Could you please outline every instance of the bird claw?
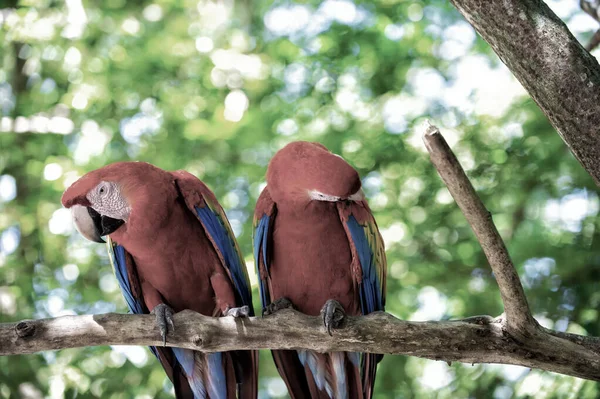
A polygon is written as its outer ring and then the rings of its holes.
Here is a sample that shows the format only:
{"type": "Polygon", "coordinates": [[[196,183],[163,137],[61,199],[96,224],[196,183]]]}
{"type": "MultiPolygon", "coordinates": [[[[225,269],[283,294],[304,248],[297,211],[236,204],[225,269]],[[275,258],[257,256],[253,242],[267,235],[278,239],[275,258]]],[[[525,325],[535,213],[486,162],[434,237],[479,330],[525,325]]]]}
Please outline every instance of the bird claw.
{"type": "Polygon", "coordinates": [[[290,309],[294,309],[293,305],[289,299],[285,297],[281,297],[268,305],[266,307],[263,311],[263,315],[270,315],[280,310],[288,308],[290,309]]]}
{"type": "Polygon", "coordinates": [[[224,316],[231,316],[235,318],[245,317],[249,317],[249,315],[250,311],[249,306],[245,305],[240,307],[228,308],[225,312],[224,316]]]}
{"type": "Polygon", "coordinates": [[[166,336],[170,327],[171,332],[175,331],[173,319],[173,315],[174,313],[171,307],[163,303],[161,303],[154,307],[154,309],[150,312],[156,316],[156,322],[159,328],[163,342],[163,346],[166,346],[166,336]]]}
{"type": "Polygon", "coordinates": [[[346,315],[345,311],[341,304],[337,300],[329,299],[325,304],[321,310],[321,313],[323,320],[324,325],[329,335],[332,336],[331,328],[335,329],[340,327],[346,315]]]}

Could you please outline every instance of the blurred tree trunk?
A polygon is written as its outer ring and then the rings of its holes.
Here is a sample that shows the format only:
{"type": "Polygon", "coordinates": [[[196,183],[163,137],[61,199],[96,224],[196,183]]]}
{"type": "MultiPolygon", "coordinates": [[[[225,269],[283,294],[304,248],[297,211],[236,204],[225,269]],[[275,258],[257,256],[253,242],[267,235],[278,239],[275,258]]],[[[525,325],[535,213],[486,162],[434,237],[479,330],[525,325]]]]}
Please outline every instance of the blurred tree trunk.
{"type": "Polygon", "coordinates": [[[600,67],[597,61],[575,38],[563,23],[542,0],[515,0],[495,1],[465,0],[450,0],[514,74],[548,118],[575,156],[600,187],[600,67]]]}
{"type": "MultiPolygon", "coordinates": [[[[2,172],[13,176],[16,181],[17,195],[15,199],[16,213],[13,214],[15,222],[19,223],[20,238],[19,243],[19,254],[22,258],[16,260],[23,266],[22,277],[30,280],[33,275],[35,263],[40,261],[41,244],[36,223],[30,231],[25,231],[20,224],[22,216],[37,210],[37,206],[31,204],[37,201],[37,193],[40,188],[40,176],[32,176],[27,169],[28,156],[31,140],[27,140],[29,133],[15,133],[14,142],[16,148],[20,148],[22,152],[19,157],[12,157],[2,172]]],[[[27,76],[24,71],[26,59],[20,55],[24,44],[20,42],[13,42],[14,67],[12,73],[12,88],[15,105],[12,113],[14,130],[16,123],[16,118],[27,114],[24,111],[24,98],[27,94],[27,76]]],[[[33,298],[29,298],[30,304],[33,308],[33,298]]],[[[36,213],[34,219],[38,220],[36,213]]]]}
{"type": "MultiPolygon", "coordinates": [[[[39,152],[40,147],[30,133],[14,133],[15,121],[18,116],[26,115],[26,105],[29,92],[27,85],[28,78],[24,70],[26,59],[19,56],[24,45],[20,42],[13,42],[9,49],[12,53],[11,85],[15,105],[11,113],[13,121],[13,132],[3,136],[0,148],[5,145],[13,150],[4,152],[0,169],[0,175],[6,174],[14,177],[16,184],[16,197],[13,201],[3,204],[2,213],[9,219],[9,225],[18,227],[20,236],[17,251],[9,257],[0,280],[0,285],[19,287],[26,287],[28,294],[17,297],[17,307],[19,312],[33,314],[35,310],[35,296],[33,286],[33,279],[35,275],[35,264],[41,261],[42,242],[38,223],[24,223],[25,219],[38,221],[38,205],[42,176],[31,174],[27,163],[32,160],[45,159],[46,154],[39,152]]],[[[14,392],[19,392],[19,388],[23,381],[31,381],[38,390],[46,390],[40,381],[32,377],[46,363],[42,357],[35,357],[26,362],[15,357],[6,360],[6,374],[10,368],[17,378],[3,379],[3,373],[0,372],[0,380],[14,392]]],[[[3,314],[0,310],[0,321],[13,319],[13,315],[3,314]]],[[[4,232],[0,228],[0,236],[4,232]]]]}

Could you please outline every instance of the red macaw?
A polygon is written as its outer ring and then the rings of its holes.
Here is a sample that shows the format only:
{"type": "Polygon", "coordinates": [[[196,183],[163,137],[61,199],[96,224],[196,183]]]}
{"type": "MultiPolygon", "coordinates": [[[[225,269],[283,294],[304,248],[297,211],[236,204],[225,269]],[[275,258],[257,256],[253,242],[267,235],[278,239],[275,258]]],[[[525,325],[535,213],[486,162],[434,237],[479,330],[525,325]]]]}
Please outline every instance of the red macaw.
{"type": "MultiPolygon", "coordinates": [[[[66,190],[62,198],[63,206],[71,209],[77,229],[83,236],[92,241],[103,242],[101,236],[109,236],[108,245],[110,257],[121,289],[131,313],[154,313],[164,343],[169,330],[174,331],[172,314],[187,308],[208,316],[253,316],[253,311],[250,286],[244,261],[224,211],[211,191],[203,182],[185,171],[168,172],[144,162],[122,162],[109,165],[84,175],[66,190]]],[[[177,348],[151,347],[152,351],[158,358],[174,385],[177,398],[235,398],[237,393],[240,398],[248,399],[257,397],[258,353],[254,351],[223,352],[210,354],[177,348]]]]}
{"type": "MultiPolygon", "coordinates": [[[[266,176],[267,184],[257,202],[254,218],[254,255],[259,277],[261,298],[265,315],[290,305],[308,315],[322,315],[325,327],[331,335],[331,328],[339,327],[345,314],[358,315],[384,310],[386,279],[386,260],[383,241],[363,193],[358,173],[342,158],[318,143],[292,142],[276,153],[269,164],[266,176]]],[[[372,398],[377,365],[382,355],[337,352],[324,354],[301,350],[297,351],[273,351],[274,360],[292,398],[372,398]]]]}

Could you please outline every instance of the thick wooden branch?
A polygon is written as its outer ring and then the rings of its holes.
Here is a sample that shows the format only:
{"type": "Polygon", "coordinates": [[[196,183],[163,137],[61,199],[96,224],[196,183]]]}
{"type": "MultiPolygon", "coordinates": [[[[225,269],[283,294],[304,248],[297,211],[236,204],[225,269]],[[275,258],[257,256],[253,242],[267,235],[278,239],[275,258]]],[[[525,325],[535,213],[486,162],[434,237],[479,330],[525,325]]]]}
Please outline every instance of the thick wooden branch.
{"type": "Polygon", "coordinates": [[[470,0],[450,0],[488,43],[529,93],[545,114],[582,165],[594,179],[597,185],[600,185],[600,95],[600,67],[596,59],[586,51],[570,32],[566,26],[549,8],[542,0],[514,0],[492,1],[470,0]]]}
{"type": "Polygon", "coordinates": [[[532,317],[523,288],[520,282],[518,274],[511,260],[505,245],[494,224],[490,212],[486,209],[460,164],[437,127],[427,124],[423,137],[432,162],[475,233],[481,245],[493,271],[498,284],[505,309],[506,327],[506,333],[526,346],[539,344],[545,346],[547,351],[554,347],[560,347],[567,351],[573,350],[578,353],[586,353],[595,359],[600,353],[600,339],[595,337],[586,337],[555,331],[541,327],[532,317]]]}
{"type": "MultiPolygon", "coordinates": [[[[334,330],[331,338],[325,331],[320,317],[307,316],[293,310],[287,309],[263,318],[234,319],[230,317],[214,318],[186,310],[175,315],[175,333],[169,333],[167,345],[205,351],[217,351],[247,349],[295,349],[304,348],[316,351],[366,351],[374,353],[410,355],[449,362],[515,364],[600,381],[600,344],[592,339],[580,336],[593,350],[558,337],[551,344],[544,333],[521,342],[507,333],[503,319],[486,316],[478,316],[463,320],[438,322],[406,322],[382,312],[362,317],[349,317],[342,329],[334,330]]],[[[0,355],[23,354],[55,349],[105,345],[161,345],[162,342],[153,315],[100,314],[102,315],[67,316],[51,319],[0,324],[0,355]]]]}
{"type": "Polygon", "coordinates": [[[499,287],[505,310],[508,328],[511,333],[516,335],[527,336],[536,331],[536,323],[531,314],[524,291],[515,268],[511,260],[505,245],[493,222],[492,216],[478,196],[456,157],[436,126],[428,125],[423,135],[423,139],[428,150],[432,162],[475,233],[478,240],[490,264],[499,287]]]}

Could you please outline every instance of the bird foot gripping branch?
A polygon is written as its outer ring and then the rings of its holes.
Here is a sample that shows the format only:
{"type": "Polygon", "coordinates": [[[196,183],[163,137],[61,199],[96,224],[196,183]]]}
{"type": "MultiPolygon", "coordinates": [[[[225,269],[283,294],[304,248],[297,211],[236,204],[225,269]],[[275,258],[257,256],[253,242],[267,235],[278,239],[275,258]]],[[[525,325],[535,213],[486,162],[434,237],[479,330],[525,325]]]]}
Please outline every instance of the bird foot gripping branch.
{"type": "Polygon", "coordinates": [[[245,317],[249,317],[250,315],[250,311],[248,306],[245,305],[240,307],[229,308],[225,311],[224,316],[231,316],[235,318],[245,317]]]}
{"type": "Polygon", "coordinates": [[[278,299],[267,305],[263,311],[263,315],[271,315],[275,313],[280,310],[287,309],[295,309],[295,308],[289,299],[285,297],[283,297],[278,299]]]}
{"type": "Polygon", "coordinates": [[[331,328],[335,329],[341,327],[346,315],[345,311],[341,304],[335,300],[331,299],[326,302],[321,311],[321,315],[323,320],[323,323],[329,335],[332,336],[331,328]]]}
{"type": "Polygon", "coordinates": [[[156,322],[159,328],[163,342],[163,346],[166,346],[166,337],[170,326],[170,332],[174,332],[173,311],[168,305],[160,303],[154,308],[151,313],[156,315],[156,322]]]}

